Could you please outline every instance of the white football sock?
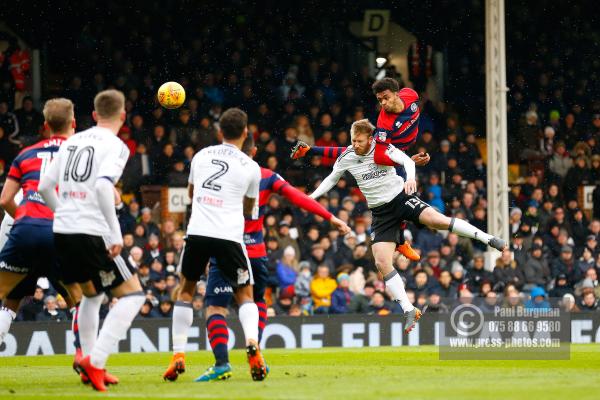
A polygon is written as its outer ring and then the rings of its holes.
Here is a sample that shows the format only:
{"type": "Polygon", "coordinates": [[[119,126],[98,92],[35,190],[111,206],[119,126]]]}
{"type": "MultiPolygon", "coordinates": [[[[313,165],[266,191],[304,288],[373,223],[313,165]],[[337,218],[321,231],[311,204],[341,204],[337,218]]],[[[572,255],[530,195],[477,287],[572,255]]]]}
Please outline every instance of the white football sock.
{"type": "Polygon", "coordinates": [[[16,313],[8,308],[6,307],[0,307],[0,345],[2,345],[4,338],[8,332],[13,321],[16,317],[16,313]]]}
{"type": "Polygon", "coordinates": [[[177,301],[173,309],[172,324],[172,344],[174,353],[184,353],[187,345],[189,330],[193,322],[193,309],[191,303],[182,301],[177,301]]]}
{"type": "Polygon", "coordinates": [[[104,322],[96,343],[90,355],[90,361],[93,366],[100,369],[104,369],[109,355],[117,345],[119,341],[126,338],[127,331],[131,325],[133,320],[138,313],[145,301],[145,295],[141,291],[122,296],[109,312],[104,322]]]}
{"type": "Polygon", "coordinates": [[[477,240],[487,245],[489,241],[494,236],[484,232],[462,219],[452,218],[448,230],[461,236],[477,240]]]}
{"type": "Polygon", "coordinates": [[[92,297],[83,296],[79,308],[79,313],[78,318],[80,342],[83,355],[86,356],[90,354],[95,344],[98,333],[99,323],[100,318],[99,313],[104,297],[104,293],[102,293],[92,297]]]}
{"type": "Polygon", "coordinates": [[[384,277],[385,284],[393,296],[393,300],[399,302],[404,312],[408,312],[413,310],[414,306],[410,302],[407,295],[404,287],[404,283],[401,277],[395,269],[384,277]]]}
{"type": "Polygon", "coordinates": [[[250,340],[255,341],[253,342],[258,343],[258,327],[259,317],[258,308],[254,302],[248,302],[241,305],[238,312],[240,321],[243,329],[247,346],[250,340]]]}

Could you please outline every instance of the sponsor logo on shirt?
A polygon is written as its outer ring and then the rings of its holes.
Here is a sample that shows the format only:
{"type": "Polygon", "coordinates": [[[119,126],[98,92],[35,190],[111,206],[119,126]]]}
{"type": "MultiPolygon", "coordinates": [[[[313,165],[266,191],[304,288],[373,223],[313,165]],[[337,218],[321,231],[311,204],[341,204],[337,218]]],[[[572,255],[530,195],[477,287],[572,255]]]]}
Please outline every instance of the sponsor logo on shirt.
{"type": "Polygon", "coordinates": [[[379,178],[385,176],[386,176],[388,171],[386,170],[380,169],[382,170],[378,170],[364,174],[362,176],[362,180],[365,181],[379,178]]]}
{"type": "Polygon", "coordinates": [[[82,191],[70,191],[68,192],[66,191],[62,193],[62,195],[63,199],[67,199],[84,200],[87,198],[87,193],[82,191]]]}
{"type": "Polygon", "coordinates": [[[3,270],[12,272],[22,274],[28,273],[28,268],[23,267],[19,267],[7,264],[5,261],[1,261],[0,264],[0,270],[3,270]]]}
{"type": "Polygon", "coordinates": [[[215,287],[214,290],[214,294],[219,295],[217,294],[224,293],[233,293],[233,290],[231,286],[225,286],[221,287],[215,287]]]}
{"type": "Polygon", "coordinates": [[[198,200],[199,203],[213,206],[218,207],[222,207],[223,205],[223,201],[224,200],[209,196],[204,195],[206,196],[199,197],[198,200]]]}

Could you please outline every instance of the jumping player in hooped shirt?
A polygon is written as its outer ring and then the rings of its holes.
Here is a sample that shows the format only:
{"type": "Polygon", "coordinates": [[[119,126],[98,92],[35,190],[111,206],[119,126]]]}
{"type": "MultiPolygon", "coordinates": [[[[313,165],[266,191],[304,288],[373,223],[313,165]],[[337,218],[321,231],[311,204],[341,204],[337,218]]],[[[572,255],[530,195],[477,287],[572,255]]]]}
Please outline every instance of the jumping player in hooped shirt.
{"type": "MultiPolygon", "coordinates": [[[[374,93],[381,107],[377,122],[376,128],[373,135],[376,142],[374,158],[376,164],[384,166],[396,166],[399,176],[407,177],[404,168],[393,162],[386,153],[389,143],[400,150],[405,151],[415,143],[418,135],[418,122],[420,114],[418,103],[418,95],[413,89],[407,88],[400,89],[397,81],[391,78],[384,78],[375,82],[372,87],[374,93]]],[[[312,147],[300,141],[292,148],[291,158],[296,159],[309,155],[318,155],[330,158],[337,159],[348,147],[312,147]]],[[[411,260],[418,261],[420,257],[404,239],[402,234],[396,250],[411,260]]],[[[411,157],[418,167],[429,163],[430,156],[426,153],[418,153],[411,157]]]]}
{"type": "MultiPolygon", "coordinates": [[[[62,98],[48,100],[44,107],[45,127],[54,133],[51,138],[45,139],[22,150],[12,163],[0,197],[0,205],[6,213],[2,226],[2,250],[0,254],[0,300],[4,303],[0,310],[0,344],[8,331],[18,309],[21,299],[33,294],[38,278],[44,276],[49,278],[55,288],[68,298],[58,281],[56,254],[54,250],[52,227],[54,216],[38,192],[39,177],[44,171],[63,142],[74,133],[75,123],[72,101],[62,98]]],[[[73,302],[77,302],[77,296],[73,296],[73,302]]]]}
{"type": "MultiPolygon", "coordinates": [[[[343,234],[349,233],[350,229],[343,221],[334,216],[316,201],[291,185],[278,174],[266,168],[261,168],[261,175],[259,199],[252,219],[247,218],[245,222],[244,237],[245,246],[249,257],[255,281],[253,289],[255,302],[259,310],[259,343],[267,321],[267,308],[264,298],[268,277],[267,256],[263,235],[263,228],[266,205],[271,194],[277,193],[289,200],[292,204],[322,217],[329,222],[343,234]]],[[[222,274],[215,262],[211,260],[208,278],[205,303],[207,307],[206,313],[208,338],[215,357],[215,365],[210,367],[196,381],[203,382],[228,379],[231,375],[231,369],[228,356],[228,332],[226,319],[227,309],[233,298],[233,290],[222,274]]],[[[248,137],[242,147],[242,151],[253,158],[257,151],[252,137],[248,137]]]]}

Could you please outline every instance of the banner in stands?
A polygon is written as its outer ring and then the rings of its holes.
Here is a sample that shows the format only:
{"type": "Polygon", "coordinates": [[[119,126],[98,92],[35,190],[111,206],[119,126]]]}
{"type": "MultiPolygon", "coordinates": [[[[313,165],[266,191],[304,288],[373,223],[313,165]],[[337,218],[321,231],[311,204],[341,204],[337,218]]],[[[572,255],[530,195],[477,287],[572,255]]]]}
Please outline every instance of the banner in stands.
{"type": "MultiPolygon", "coordinates": [[[[297,348],[348,347],[413,346],[424,344],[439,344],[438,334],[441,320],[437,314],[425,314],[411,334],[403,335],[403,317],[399,315],[379,316],[349,315],[298,317],[277,317],[271,318],[264,332],[262,346],[266,348],[297,348]]],[[[4,342],[0,347],[0,356],[30,355],[74,354],[73,339],[70,322],[16,322],[12,327],[4,342]]],[[[126,339],[119,343],[119,352],[166,352],[170,350],[171,336],[171,319],[145,319],[134,321],[126,339]]],[[[571,343],[600,343],[600,314],[592,313],[571,315],[571,343]]],[[[206,337],[205,322],[196,318],[189,334],[188,351],[196,351],[210,348],[206,337]]],[[[243,332],[237,318],[229,319],[230,337],[229,347],[242,348],[244,344],[243,332]]]]}

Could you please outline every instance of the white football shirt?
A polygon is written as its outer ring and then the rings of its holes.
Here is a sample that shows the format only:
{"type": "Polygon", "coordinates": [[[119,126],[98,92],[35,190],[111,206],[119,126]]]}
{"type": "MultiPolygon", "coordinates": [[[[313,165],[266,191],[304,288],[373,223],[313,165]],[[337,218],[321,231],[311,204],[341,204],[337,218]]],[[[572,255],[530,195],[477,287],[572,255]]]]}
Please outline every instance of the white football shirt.
{"type": "Polygon", "coordinates": [[[194,187],[192,203],[192,212],[187,231],[187,235],[196,235],[234,241],[243,244],[244,217],[243,212],[243,197],[258,199],[261,175],[259,165],[234,145],[225,143],[220,145],[212,146],[203,149],[194,156],[191,166],[189,181],[194,187]]]}
{"type": "Polygon", "coordinates": [[[383,166],[375,163],[374,158],[375,144],[373,143],[369,152],[365,155],[357,155],[351,145],[337,159],[332,172],[310,196],[314,198],[318,198],[332,188],[346,171],[350,172],[357,182],[360,189],[367,201],[369,208],[373,208],[388,203],[404,190],[404,179],[397,174],[395,168],[391,166],[383,166]]]}
{"type": "Polygon", "coordinates": [[[54,214],[53,231],[57,233],[72,234],[85,234],[97,236],[102,236],[110,233],[109,227],[102,212],[99,207],[95,187],[97,179],[109,179],[114,185],[119,180],[129,156],[129,148],[111,131],[102,127],[93,127],[72,136],[62,144],[59,150],[45,173],[52,181],[57,182],[59,202],[54,214]]]}

